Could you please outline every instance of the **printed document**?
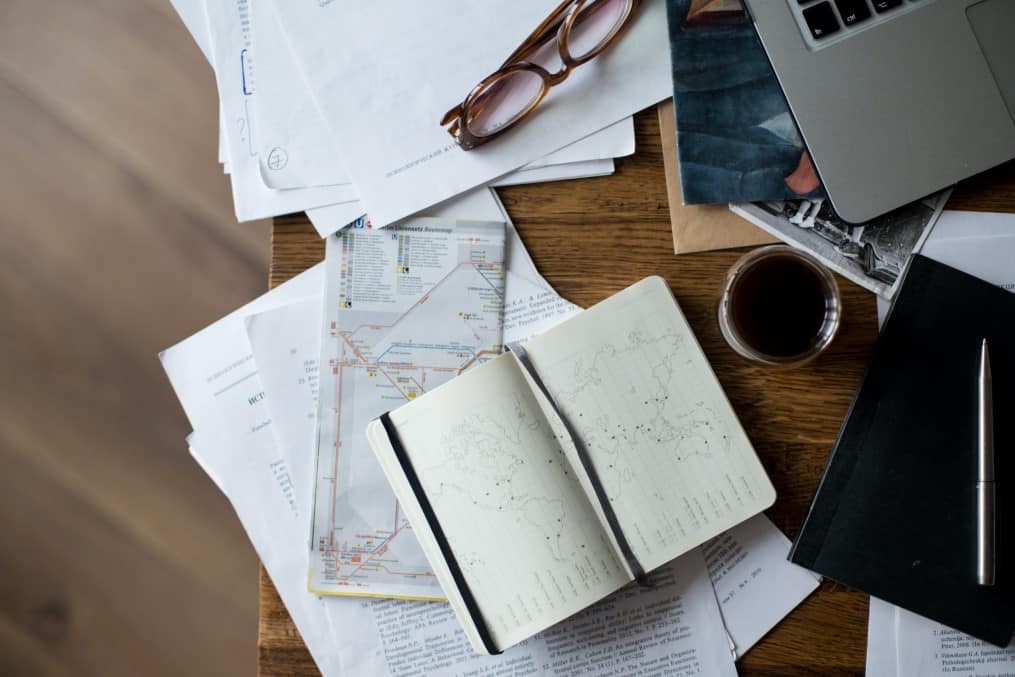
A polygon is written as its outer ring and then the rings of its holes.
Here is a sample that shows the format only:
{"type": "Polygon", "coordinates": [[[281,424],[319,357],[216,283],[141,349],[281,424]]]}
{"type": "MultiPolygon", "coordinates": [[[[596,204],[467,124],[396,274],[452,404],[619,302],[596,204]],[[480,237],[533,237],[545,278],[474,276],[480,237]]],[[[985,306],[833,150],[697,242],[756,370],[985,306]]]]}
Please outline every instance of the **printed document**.
{"type": "Polygon", "coordinates": [[[737,658],[741,657],[785,616],[818,587],[820,577],[788,561],[787,556],[792,542],[764,515],[760,514],[733,528],[704,545],[703,551],[725,624],[734,645],[737,658]]]}
{"type": "Polygon", "coordinates": [[[504,312],[504,343],[522,342],[555,326],[561,322],[581,312],[582,308],[561,297],[552,289],[533,282],[508,270],[507,289],[504,312]]]}
{"type": "Polygon", "coordinates": [[[375,225],[381,227],[472,187],[482,185],[672,95],[667,16],[663,0],[645,0],[622,37],[600,56],[574,71],[566,82],[554,88],[542,105],[526,122],[485,146],[469,152],[462,151],[439,123],[447,110],[460,103],[478,82],[493,72],[546,17],[553,5],[537,0],[466,3],[439,0],[423,3],[408,0],[350,5],[342,2],[295,3],[272,0],[308,83],[342,153],[346,169],[375,225]]]}
{"type": "MultiPolygon", "coordinates": [[[[351,185],[325,186],[279,191],[268,188],[261,179],[258,155],[258,134],[254,112],[257,91],[251,8],[248,0],[231,0],[216,2],[205,1],[211,50],[219,95],[225,116],[230,173],[237,219],[244,221],[300,211],[308,208],[356,201],[358,197],[351,185]]],[[[359,206],[349,207],[354,214],[345,224],[363,213],[359,206]]]]}
{"type": "Polygon", "coordinates": [[[871,598],[868,632],[867,677],[943,677],[951,675],[962,675],[968,677],[996,677],[1015,674],[1015,642],[1002,649],[875,598],[871,598]]]}
{"type": "MultiPolygon", "coordinates": [[[[258,131],[258,155],[261,177],[268,187],[277,190],[350,183],[340,158],[340,150],[332,137],[300,72],[270,0],[249,0],[253,39],[257,49],[257,95],[254,106],[256,127],[258,131]]],[[[535,161],[495,183],[500,186],[610,174],[614,171],[612,159],[633,154],[635,142],[633,120],[629,117],[568,146],[535,161]]]]}
{"type": "Polygon", "coordinates": [[[257,50],[257,95],[254,108],[258,136],[257,153],[261,177],[267,187],[277,190],[351,183],[339,159],[339,148],[326,128],[310,93],[301,77],[288,43],[279,28],[274,6],[269,0],[245,0],[249,4],[252,23],[253,40],[257,50]]]}
{"type": "MultiPolygon", "coordinates": [[[[310,484],[314,469],[314,456],[319,378],[321,297],[319,293],[288,305],[245,317],[247,335],[271,416],[273,434],[281,455],[286,460],[292,476],[305,486],[310,484]]],[[[305,491],[296,497],[295,504],[302,521],[310,520],[311,492],[305,491]]]]}
{"type": "Polygon", "coordinates": [[[328,652],[330,628],[317,597],[307,594],[303,582],[305,567],[299,518],[295,508],[296,492],[285,460],[281,456],[270,429],[271,422],[244,330],[243,317],[251,313],[282,306],[314,293],[323,282],[323,265],[318,265],[162,353],[162,364],[195,432],[190,441],[202,465],[229,497],[260,557],[267,567],[314,658],[325,674],[337,674],[336,657],[328,652]]]}
{"type": "Polygon", "coordinates": [[[1015,674],[1015,646],[1010,644],[1007,649],[1002,649],[900,608],[896,608],[895,624],[897,648],[897,662],[901,675],[927,677],[961,674],[976,677],[995,677],[1006,674],[1015,674]]]}
{"type": "Polygon", "coordinates": [[[342,668],[350,673],[377,675],[421,674],[436,675],[500,675],[517,676],[537,674],[562,675],[658,675],[731,677],[737,674],[701,554],[697,551],[684,555],[652,576],[653,588],[629,585],[600,603],[517,646],[493,657],[474,654],[447,604],[414,603],[395,600],[371,601],[337,600],[349,603],[342,623],[348,622],[353,640],[343,647],[342,668]]]}

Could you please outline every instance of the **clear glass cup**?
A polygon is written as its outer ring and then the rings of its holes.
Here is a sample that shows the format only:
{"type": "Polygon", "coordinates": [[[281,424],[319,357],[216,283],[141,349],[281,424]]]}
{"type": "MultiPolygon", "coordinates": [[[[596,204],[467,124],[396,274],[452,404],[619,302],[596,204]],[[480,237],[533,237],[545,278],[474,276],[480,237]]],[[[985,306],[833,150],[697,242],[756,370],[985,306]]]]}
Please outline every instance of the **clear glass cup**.
{"type": "Polygon", "coordinates": [[[746,359],[766,365],[786,367],[802,365],[816,358],[832,343],[841,321],[842,311],[841,296],[834,275],[814,256],[786,245],[770,245],[753,250],[739,259],[729,270],[718,307],[718,320],[721,333],[732,349],[746,359]]]}

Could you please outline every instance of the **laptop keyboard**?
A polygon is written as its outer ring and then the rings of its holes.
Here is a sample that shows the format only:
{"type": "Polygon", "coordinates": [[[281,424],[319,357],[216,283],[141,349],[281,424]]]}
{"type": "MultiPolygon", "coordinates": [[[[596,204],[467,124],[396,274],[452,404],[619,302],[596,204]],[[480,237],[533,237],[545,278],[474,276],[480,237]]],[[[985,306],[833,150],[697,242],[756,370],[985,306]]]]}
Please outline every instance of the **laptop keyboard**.
{"type": "Polygon", "coordinates": [[[932,0],[788,0],[808,44],[814,47],[819,47],[830,42],[834,42],[869,26],[887,21],[918,7],[928,4],[932,0]]]}

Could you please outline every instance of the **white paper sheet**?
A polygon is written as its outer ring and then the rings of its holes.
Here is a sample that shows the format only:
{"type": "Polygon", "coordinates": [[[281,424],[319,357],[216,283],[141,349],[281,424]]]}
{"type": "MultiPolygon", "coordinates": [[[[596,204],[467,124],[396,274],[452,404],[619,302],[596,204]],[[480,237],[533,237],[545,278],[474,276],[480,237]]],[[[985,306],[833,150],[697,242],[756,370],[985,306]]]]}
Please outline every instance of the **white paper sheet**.
{"type": "Polygon", "coordinates": [[[632,155],[635,151],[635,131],[633,117],[627,117],[592,134],[525,165],[516,171],[526,171],[554,165],[561,165],[594,160],[611,160],[632,155]]]}
{"type": "Polygon", "coordinates": [[[351,183],[339,158],[339,148],[324,124],[316,105],[299,72],[287,40],[280,30],[273,4],[266,0],[247,0],[251,8],[254,42],[257,47],[257,95],[254,108],[258,133],[258,155],[260,174],[265,184],[275,190],[351,183]]]}
{"type": "Polygon", "coordinates": [[[981,238],[1006,236],[1015,237],[1015,214],[999,212],[982,212],[959,210],[945,210],[928,239],[928,243],[936,239],[945,240],[968,238],[981,238]]]}
{"type": "Polygon", "coordinates": [[[375,675],[416,674],[439,675],[574,675],[579,674],[614,675],[647,674],[734,676],[736,672],[700,552],[694,551],[678,559],[652,576],[657,586],[647,590],[631,584],[606,600],[497,656],[479,656],[472,653],[447,604],[426,604],[389,600],[364,603],[357,609],[346,610],[344,621],[356,627],[357,643],[343,653],[342,668],[350,673],[375,675]]]}
{"type": "Polygon", "coordinates": [[[703,551],[725,624],[734,645],[737,657],[741,657],[782,619],[817,588],[820,581],[820,577],[786,560],[792,542],[763,514],[759,514],[704,545],[703,551]]]}
{"type": "Polygon", "coordinates": [[[406,0],[384,3],[285,3],[273,0],[299,63],[343,155],[344,165],[378,227],[385,225],[467,189],[491,181],[556,149],[578,140],[669,96],[672,90],[666,12],[662,0],[645,1],[625,34],[606,52],[574,72],[566,83],[554,88],[536,115],[503,137],[475,151],[462,152],[438,123],[447,110],[462,100],[475,84],[495,69],[546,16],[548,4],[534,0],[491,3],[463,3],[446,0],[423,3],[406,0]]]}
{"type": "Polygon", "coordinates": [[[504,187],[516,185],[582,178],[586,178],[606,176],[613,174],[615,170],[615,165],[612,159],[604,159],[545,166],[532,169],[524,168],[511,173],[489,184],[495,187],[504,187]]]}
{"type": "MultiPolygon", "coordinates": [[[[255,114],[259,136],[259,164],[262,178],[267,186],[275,190],[350,183],[343,166],[338,147],[331,135],[296,64],[288,40],[278,21],[273,3],[262,0],[250,0],[253,16],[254,41],[257,46],[257,85],[259,95],[256,99],[255,114]]],[[[613,172],[613,163],[575,164],[626,156],[634,152],[634,120],[627,118],[547,156],[539,159],[500,181],[497,185],[513,185],[540,181],[604,175],[613,172]],[[558,170],[535,173],[527,170],[565,165],[558,170]]]]}
{"type": "Polygon", "coordinates": [[[508,271],[504,315],[504,344],[522,342],[555,326],[561,322],[581,312],[582,308],[560,297],[553,289],[538,284],[508,271]]]}
{"type": "MultiPolygon", "coordinates": [[[[247,315],[286,305],[297,299],[311,297],[319,293],[323,280],[323,264],[318,264],[279,287],[282,291],[263,295],[182,342],[162,352],[160,358],[194,431],[202,432],[211,422],[217,422],[223,417],[220,407],[231,406],[231,392],[246,381],[251,380],[256,376],[256,368],[249,350],[237,355],[237,349],[248,345],[243,319],[247,315]]],[[[205,436],[206,444],[219,441],[205,436]]]]}
{"type": "Polygon", "coordinates": [[[195,433],[189,440],[191,456],[215,479],[233,506],[250,540],[266,569],[318,668],[324,677],[340,676],[340,655],[332,648],[336,634],[329,619],[322,599],[307,592],[303,583],[304,562],[302,557],[293,553],[299,552],[299,520],[292,511],[274,509],[263,497],[273,490],[272,477],[255,466],[273,451],[268,444],[262,444],[271,438],[262,431],[257,440],[241,439],[233,443],[203,446],[203,437],[195,433]]]}
{"type": "MultiPolygon", "coordinates": [[[[281,454],[287,461],[295,482],[303,486],[309,486],[314,470],[314,455],[319,377],[321,298],[319,293],[285,306],[250,315],[245,318],[246,330],[266,399],[272,422],[272,432],[281,454]]],[[[303,523],[310,517],[312,495],[306,491],[296,497],[295,505],[303,523]]]]}
{"type": "MultiPolygon", "coordinates": [[[[1015,267],[1012,263],[1015,258],[1015,214],[960,211],[944,211],[921,249],[921,254],[1015,293],[1015,267]]],[[[883,323],[891,304],[878,297],[878,309],[879,325],[883,323]]]]}
{"type": "MultiPolygon", "coordinates": [[[[255,115],[259,132],[259,160],[262,179],[269,188],[284,189],[350,183],[340,158],[340,150],[331,135],[295,62],[288,40],[278,21],[273,4],[266,0],[249,0],[253,11],[254,42],[257,46],[257,83],[259,95],[256,99],[255,115]]],[[[499,181],[494,185],[512,185],[610,174],[613,170],[612,162],[590,164],[594,160],[609,160],[634,153],[634,134],[633,119],[629,117],[570,145],[535,161],[499,181]],[[560,166],[557,170],[538,173],[529,170],[560,166]]]]}
{"type": "Polygon", "coordinates": [[[899,673],[897,661],[896,622],[895,606],[873,597],[870,600],[868,627],[866,664],[865,673],[866,677],[897,677],[899,673]]]}
{"type": "Polygon", "coordinates": [[[300,579],[305,566],[301,551],[293,486],[286,462],[280,456],[272,434],[260,383],[246,339],[242,318],[249,313],[286,304],[311,293],[321,284],[322,266],[314,267],[161,354],[162,364],[196,433],[190,443],[201,456],[201,463],[227,493],[258,552],[286,600],[287,607],[322,670],[336,675],[335,658],[327,653],[326,638],[330,633],[330,625],[321,622],[320,601],[306,593],[300,579]],[[269,538],[265,520],[279,524],[275,538],[269,538]]]}
{"type": "Polygon", "coordinates": [[[244,0],[213,2],[205,0],[212,57],[221,104],[225,113],[227,142],[235,211],[238,220],[244,221],[302,211],[308,208],[356,201],[358,196],[351,185],[327,186],[279,191],[269,189],[261,179],[258,158],[258,134],[253,110],[256,103],[256,80],[254,48],[249,4],[244,0]]]}
{"type": "Polygon", "coordinates": [[[1007,649],[1002,649],[902,609],[895,608],[896,622],[897,661],[900,677],[941,677],[958,674],[974,677],[992,677],[1015,674],[1015,645],[1009,645],[1007,649]]]}

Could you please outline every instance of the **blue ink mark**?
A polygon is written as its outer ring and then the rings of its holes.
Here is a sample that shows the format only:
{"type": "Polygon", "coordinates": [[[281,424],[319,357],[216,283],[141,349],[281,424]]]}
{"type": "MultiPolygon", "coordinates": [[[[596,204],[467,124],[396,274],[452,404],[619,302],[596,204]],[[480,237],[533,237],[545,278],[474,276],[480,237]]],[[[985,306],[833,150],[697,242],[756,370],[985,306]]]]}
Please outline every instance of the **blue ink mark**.
{"type": "Polygon", "coordinates": [[[252,89],[248,88],[247,75],[247,57],[250,49],[244,48],[240,54],[241,67],[242,87],[243,94],[246,96],[250,96],[254,93],[252,89]]]}

